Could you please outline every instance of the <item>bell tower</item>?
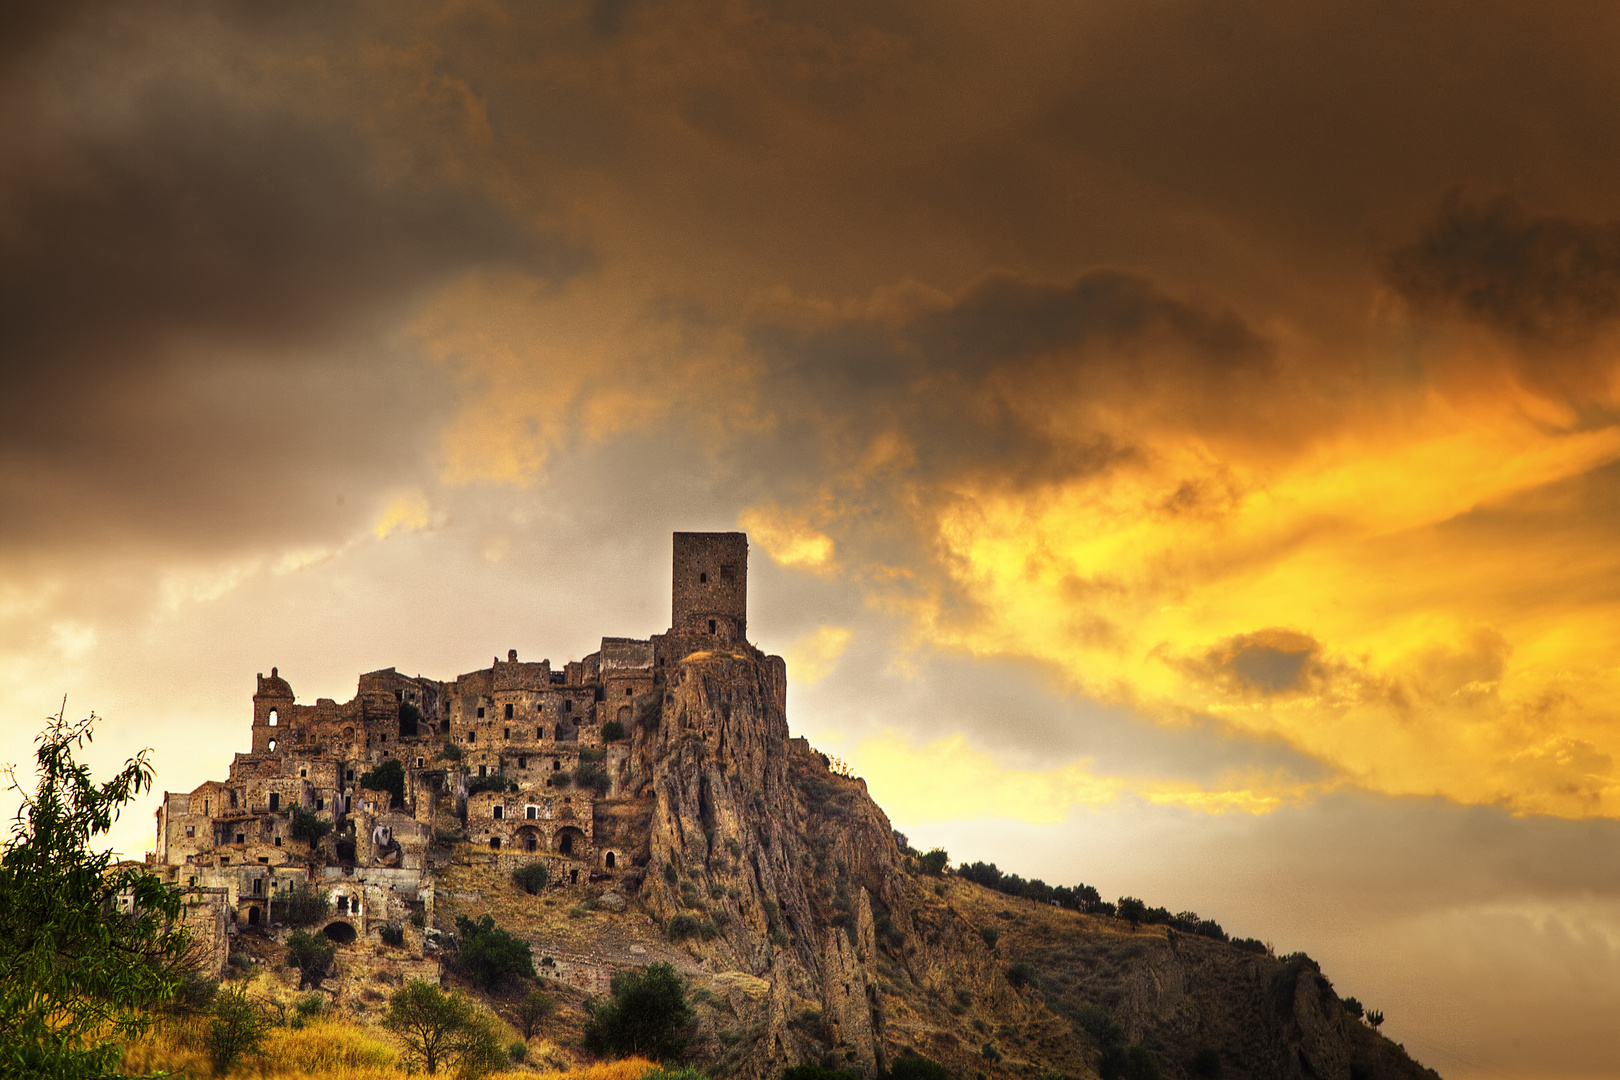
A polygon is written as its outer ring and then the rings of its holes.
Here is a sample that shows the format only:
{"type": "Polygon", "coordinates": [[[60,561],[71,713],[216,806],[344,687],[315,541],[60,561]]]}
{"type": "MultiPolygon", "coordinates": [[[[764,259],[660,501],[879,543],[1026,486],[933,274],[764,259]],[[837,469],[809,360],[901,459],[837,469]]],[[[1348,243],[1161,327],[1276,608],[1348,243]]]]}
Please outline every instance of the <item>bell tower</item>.
{"type": "Polygon", "coordinates": [[[290,726],[295,698],[288,682],[280,677],[275,667],[267,679],[261,672],[257,677],[257,691],[253,697],[254,707],[251,754],[272,753],[290,744],[290,726]]]}

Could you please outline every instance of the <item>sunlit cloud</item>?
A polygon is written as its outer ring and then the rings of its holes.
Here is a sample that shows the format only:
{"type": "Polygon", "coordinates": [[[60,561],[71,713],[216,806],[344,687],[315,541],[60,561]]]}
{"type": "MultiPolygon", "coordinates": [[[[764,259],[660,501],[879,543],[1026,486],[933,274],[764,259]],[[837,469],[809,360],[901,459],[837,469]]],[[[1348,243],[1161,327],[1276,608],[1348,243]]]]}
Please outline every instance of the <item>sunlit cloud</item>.
{"type": "Polygon", "coordinates": [[[821,571],[829,568],[835,549],[833,540],[804,521],[785,514],[774,508],[750,508],[739,517],[739,526],[749,534],[751,542],[759,544],[774,561],[783,566],[821,571]]]}
{"type": "Polygon", "coordinates": [[[813,632],[795,641],[785,653],[790,678],[796,683],[803,686],[813,685],[830,675],[849,644],[851,632],[848,628],[836,626],[822,626],[813,632]]]}
{"type": "Polygon", "coordinates": [[[407,493],[395,497],[384,507],[373,528],[373,534],[379,539],[385,539],[397,530],[417,531],[426,528],[430,525],[431,507],[426,497],[419,493],[407,493]]]}

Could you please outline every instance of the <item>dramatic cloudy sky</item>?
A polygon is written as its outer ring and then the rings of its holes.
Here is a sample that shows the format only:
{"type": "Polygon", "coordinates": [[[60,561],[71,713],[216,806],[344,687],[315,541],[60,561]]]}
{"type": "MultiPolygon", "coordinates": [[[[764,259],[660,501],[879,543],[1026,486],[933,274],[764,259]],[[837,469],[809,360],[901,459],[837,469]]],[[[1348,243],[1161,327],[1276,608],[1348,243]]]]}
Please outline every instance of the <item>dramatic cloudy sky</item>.
{"type": "MultiPolygon", "coordinates": [[[[670,531],[747,528],[752,539],[751,636],[790,659],[792,726],[852,764],[912,841],[1035,876],[1148,899],[1318,957],[1341,991],[1385,1010],[1388,1032],[1448,1077],[1596,1077],[1620,1069],[1620,420],[1620,9],[1609,3],[901,3],[390,3],[6,5],[0,26],[0,760],[24,762],[45,713],[102,714],[94,760],[105,767],[150,744],[163,788],[189,790],[247,747],[253,675],[277,664],[302,699],[351,697],[358,672],[388,666],[448,679],[510,649],[559,662],[666,625],[670,531]]],[[[146,849],[154,801],[143,800],[114,836],[132,854],[146,849]]]]}

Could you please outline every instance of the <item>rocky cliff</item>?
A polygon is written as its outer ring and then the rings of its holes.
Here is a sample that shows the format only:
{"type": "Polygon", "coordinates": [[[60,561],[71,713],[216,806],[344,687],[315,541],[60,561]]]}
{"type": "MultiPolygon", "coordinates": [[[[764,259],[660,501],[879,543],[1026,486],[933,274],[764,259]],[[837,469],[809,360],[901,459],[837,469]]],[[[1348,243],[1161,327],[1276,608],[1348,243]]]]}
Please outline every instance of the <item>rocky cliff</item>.
{"type": "Polygon", "coordinates": [[[959,879],[922,875],[898,848],[889,821],[858,780],[839,776],[801,740],[790,740],[784,709],[785,675],[781,661],[745,648],[695,653],[674,664],[639,713],[626,772],[635,808],[618,812],[638,833],[628,891],[725,997],[727,1015],[708,1024],[698,1050],[718,1075],[770,1078],[792,1063],[819,1062],[874,1077],[907,1052],[926,1054],[962,1077],[1057,1073],[1080,1077],[1151,1065],[1163,1076],[1350,1079],[1433,1076],[1344,1010],[1326,978],[1311,965],[1249,954],[1221,942],[1175,935],[1010,899],[959,879]]]}

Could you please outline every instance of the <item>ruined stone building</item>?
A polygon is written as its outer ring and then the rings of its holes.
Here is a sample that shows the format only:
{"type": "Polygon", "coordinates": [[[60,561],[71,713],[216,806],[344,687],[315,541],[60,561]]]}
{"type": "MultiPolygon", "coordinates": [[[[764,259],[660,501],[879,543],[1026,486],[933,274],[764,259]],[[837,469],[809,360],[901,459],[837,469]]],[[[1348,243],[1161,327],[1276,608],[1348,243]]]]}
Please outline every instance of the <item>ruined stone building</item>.
{"type": "Polygon", "coordinates": [[[250,750],[235,754],[226,779],[208,781],[189,792],[165,792],[156,815],[156,850],[148,859],[166,879],[221,908],[230,925],[252,926],[279,921],[275,904],[300,882],[328,890],[334,903],[324,930],[337,941],[351,941],[432,911],[430,846],[444,842],[441,811],[459,818],[459,841],[490,852],[503,869],[545,860],[553,883],[580,885],[625,873],[639,844],[632,805],[651,780],[651,762],[634,758],[632,734],[638,723],[657,722],[668,674],[681,659],[706,649],[746,650],[774,673],[779,698],[785,699],[785,666],[779,657],[765,657],[746,642],[747,540],[743,533],[675,533],[673,548],[671,629],[648,639],[604,637],[597,652],[559,666],[520,660],[515,649],[485,668],[444,681],[387,669],[362,674],[353,699],[302,704],[277,668],[258,676],[252,706],[250,750]],[[404,774],[403,790],[395,793],[373,785],[390,761],[404,774]],[[300,817],[330,826],[316,847],[294,831],[300,817]]]}

